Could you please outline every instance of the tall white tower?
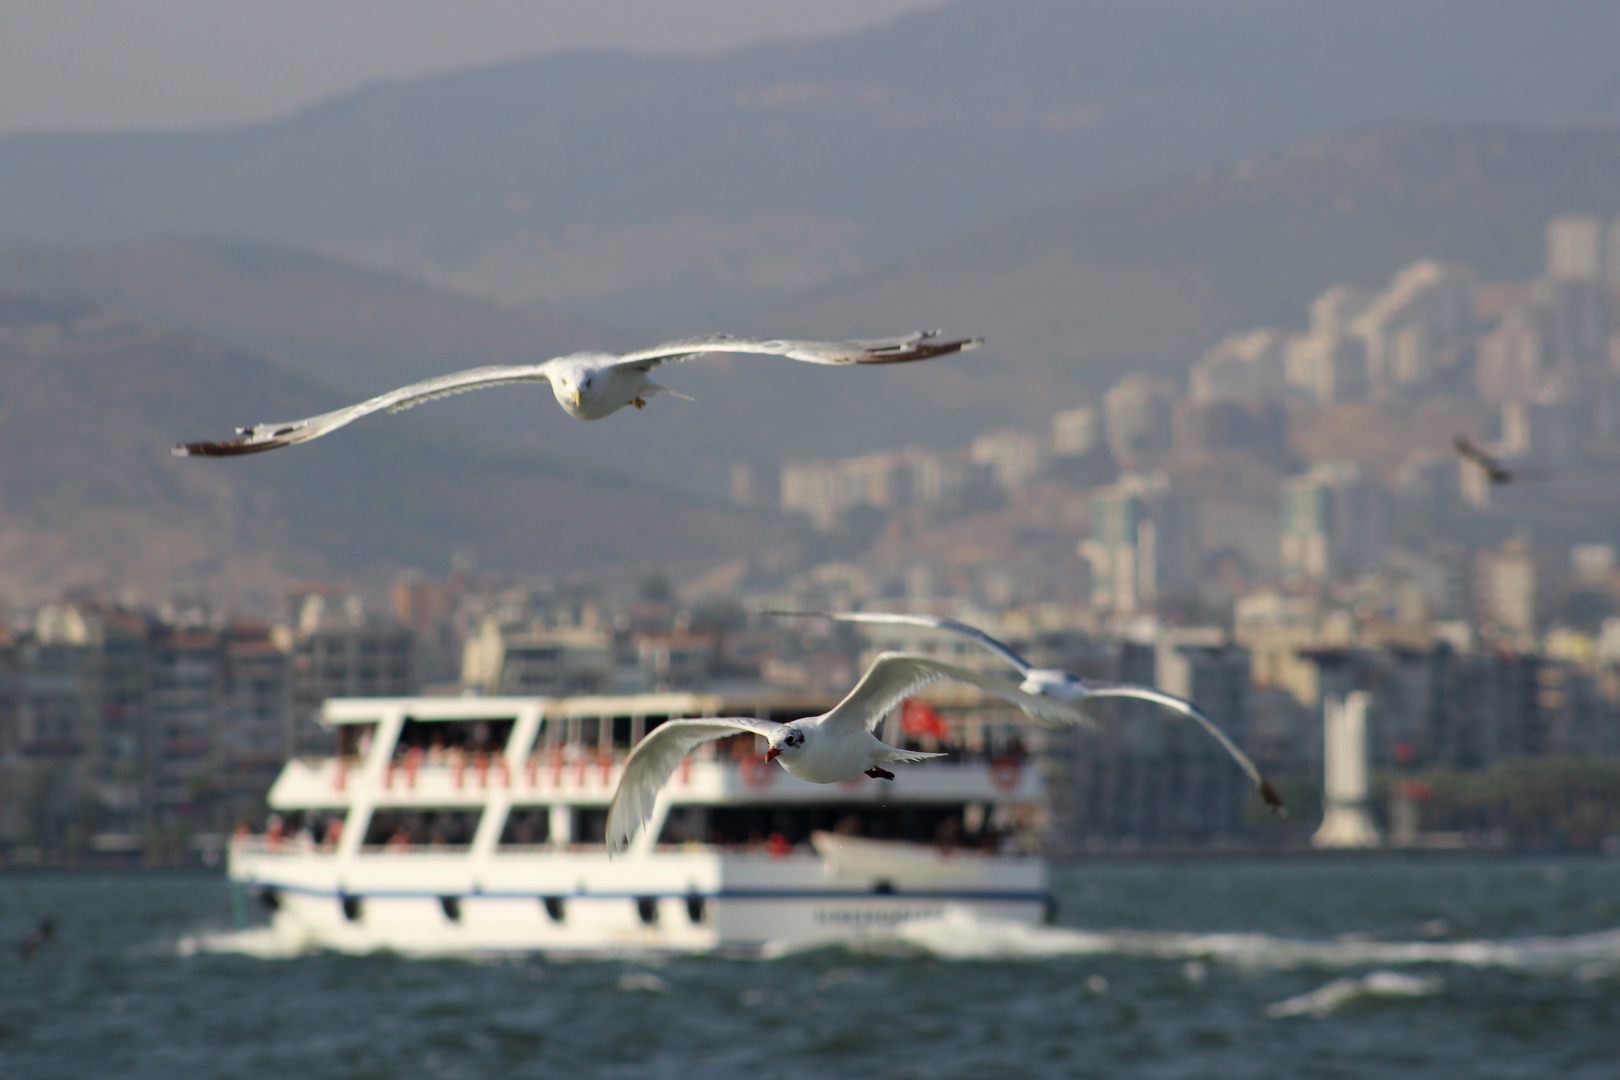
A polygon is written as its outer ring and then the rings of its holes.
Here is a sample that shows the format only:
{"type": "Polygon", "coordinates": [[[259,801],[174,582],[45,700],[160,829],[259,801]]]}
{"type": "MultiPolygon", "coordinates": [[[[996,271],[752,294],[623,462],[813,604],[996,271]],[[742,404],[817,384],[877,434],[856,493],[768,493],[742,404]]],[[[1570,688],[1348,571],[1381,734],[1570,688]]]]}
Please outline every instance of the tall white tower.
{"type": "Polygon", "coordinates": [[[1367,812],[1367,788],[1366,712],[1370,697],[1365,691],[1355,691],[1340,699],[1336,694],[1324,698],[1324,818],[1312,841],[1313,846],[1320,848],[1372,848],[1380,845],[1380,837],[1367,812]]]}

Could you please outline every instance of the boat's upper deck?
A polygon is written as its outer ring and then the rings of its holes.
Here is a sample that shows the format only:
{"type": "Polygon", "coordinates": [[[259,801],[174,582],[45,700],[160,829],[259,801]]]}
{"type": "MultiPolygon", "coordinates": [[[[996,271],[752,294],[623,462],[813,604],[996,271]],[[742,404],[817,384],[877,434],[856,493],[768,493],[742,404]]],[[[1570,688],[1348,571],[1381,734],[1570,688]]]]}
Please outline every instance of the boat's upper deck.
{"type": "MultiPolygon", "coordinates": [[[[674,717],[753,716],[784,722],[830,709],[831,699],[791,694],[724,695],[666,694],[566,698],[470,697],[329,699],[321,720],[338,731],[338,753],[334,758],[290,761],[269,795],[275,809],[344,808],[356,801],[403,806],[474,806],[491,800],[605,806],[611,799],[629,751],[646,733],[674,717]]],[[[748,733],[702,745],[678,770],[669,790],[670,802],[721,805],[823,803],[831,801],[1032,802],[1040,799],[1039,777],[1024,765],[1023,729],[979,708],[963,712],[925,707],[897,710],[880,735],[893,744],[951,754],[940,762],[906,765],[892,783],[861,778],[838,785],[810,785],[763,761],[764,740],[748,733]]]]}

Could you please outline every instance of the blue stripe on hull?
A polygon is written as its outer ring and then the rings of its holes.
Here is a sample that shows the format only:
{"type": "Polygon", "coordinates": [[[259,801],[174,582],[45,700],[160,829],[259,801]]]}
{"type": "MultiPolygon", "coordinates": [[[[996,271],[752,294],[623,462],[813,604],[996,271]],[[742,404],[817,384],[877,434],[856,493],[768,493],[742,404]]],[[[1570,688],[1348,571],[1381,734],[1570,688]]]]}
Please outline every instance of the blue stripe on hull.
{"type": "Polygon", "coordinates": [[[1043,891],[1003,891],[959,892],[896,890],[888,893],[865,890],[771,890],[739,889],[714,892],[592,892],[578,893],[500,892],[443,893],[430,891],[405,891],[377,890],[362,892],[348,892],[280,884],[272,881],[254,880],[240,883],[252,888],[269,889],[317,897],[365,899],[438,899],[449,896],[458,899],[493,899],[540,900],[548,896],[562,896],[572,899],[678,899],[701,898],[707,900],[782,900],[829,899],[844,900],[882,898],[913,900],[1028,902],[1043,902],[1048,894],[1043,891]]]}

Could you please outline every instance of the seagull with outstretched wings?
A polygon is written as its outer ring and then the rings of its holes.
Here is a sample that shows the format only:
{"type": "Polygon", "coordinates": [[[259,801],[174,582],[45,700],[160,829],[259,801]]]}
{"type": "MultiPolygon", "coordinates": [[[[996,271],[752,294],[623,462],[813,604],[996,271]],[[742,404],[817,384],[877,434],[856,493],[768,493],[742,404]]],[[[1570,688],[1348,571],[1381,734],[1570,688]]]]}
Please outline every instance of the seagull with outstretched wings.
{"type": "Polygon", "coordinates": [[[1134,698],[1153,702],[1182,714],[1200,725],[1221,745],[1251,780],[1273,813],[1285,813],[1284,803],[1259,768],[1228,736],[1193,704],[1181,698],[1150,687],[1092,681],[1059,669],[1037,668],[1009,646],[974,626],[948,617],[926,614],[879,612],[810,612],[770,611],[765,614],[792,617],[817,617],[856,623],[913,625],[950,632],[969,638],[998,654],[1022,674],[1023,680],[1019,687],[1025,693],[1071,703],[1077,708],[1089,699],[1115,697],[1134,698]]]}
{"type": "Polygon", "coordinates": [[[304,419],[240,428],[236,439],[183,443],[172,448],[175,456],[232,456],[261,452],[315,439],[377,411],[399,412],[438,398],[489,387],[522,383],[547,383],[564,411],[578,419],[596,421],[630,405],[642,408],[649,397],[660,392],[682,397],[651,380],[650,373],[657,367],[712,353],[777,355],[804,362],[827,365],[868,365],[912,362],[977,348],[981,338],[942,339],[936,330],[882,339],[829,342],[768,340],[720,335],[683,339],[627,354],[577,353],[530,365],[480,367],[440,376],[384,393],[352,406],[304,419]]]}
{"type": "Polygon", "coordinates": [[[925,685],[944,679],[966,682],[1020,707],[1032,720],[1050,727],[1089,725],[1091,721],[1067,701],[1025,693],[1009,681],[925,656],[886,652],[877,657],[851,692],[827,713],[783,723],[748,717],[667,720],[644,737],[629,755],[607,815],[607,842],[610,852],[622,851],[638,829],[650,819],[658,794],[685,756],[702,743],[748,731],[767,739],[766,761],[777,761],[790,775],[814,783],[838,783],[861,775],[894,780],[884,763],[916,761],[943,755],[905,750],[882,743],[872,731],[888,712],[925,685]]]}

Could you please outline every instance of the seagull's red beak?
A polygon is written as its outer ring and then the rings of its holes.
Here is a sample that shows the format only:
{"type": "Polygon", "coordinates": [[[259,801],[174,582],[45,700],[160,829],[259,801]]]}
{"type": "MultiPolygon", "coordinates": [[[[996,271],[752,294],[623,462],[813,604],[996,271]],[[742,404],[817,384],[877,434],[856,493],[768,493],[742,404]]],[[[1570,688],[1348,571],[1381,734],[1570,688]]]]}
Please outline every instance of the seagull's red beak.
{"type": "Polygon", "coordinates": [[[779,748],[771,747],[766,750],[765,759],[768,762],[776,758],[781,752],[779,748]]]}

